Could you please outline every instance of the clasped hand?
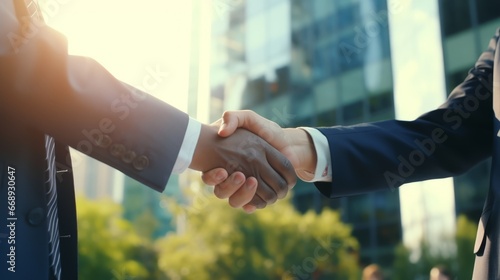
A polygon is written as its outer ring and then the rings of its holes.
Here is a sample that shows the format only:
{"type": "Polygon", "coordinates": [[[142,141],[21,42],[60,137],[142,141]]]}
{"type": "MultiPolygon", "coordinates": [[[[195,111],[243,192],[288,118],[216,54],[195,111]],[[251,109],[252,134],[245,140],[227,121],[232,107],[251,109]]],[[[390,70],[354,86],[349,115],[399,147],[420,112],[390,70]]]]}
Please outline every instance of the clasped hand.
{"type": "Polygon", "coordinates": [[[203,171],[202,180],[209,185],[214,185],[214,194],[221,199],[227,198],[230,205],[236,208],[242,207],[246,212],[252,212],[259,208],[263,208],[279,199],[284,198],[288,192],[296,184],[296,177],[295,172],[310,174],[315,170],[316,160],[316,155],[312,141],[307,133],[303,129],[290,128],[284,129],[275,123],[266,119],[251,111],[230,111],[223,114],[222,118],[210,126],[203,126],[191,168],[197,170],[203,171]]]}

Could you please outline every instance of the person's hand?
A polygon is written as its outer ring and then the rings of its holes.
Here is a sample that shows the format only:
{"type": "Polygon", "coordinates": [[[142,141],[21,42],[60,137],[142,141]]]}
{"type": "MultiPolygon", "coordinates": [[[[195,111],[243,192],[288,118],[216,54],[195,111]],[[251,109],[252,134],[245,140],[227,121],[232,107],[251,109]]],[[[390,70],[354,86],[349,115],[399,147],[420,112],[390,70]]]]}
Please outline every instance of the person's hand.
{"type": "MultiPolygon", "coordinates": [[[[204,172],[217,168],[221,168],[227,171],[231,179],[250,177],[246,179],[242,179],[243,183],[231,193],[227,190],[223,190],[218,197],[230,196],[229,204],[234,207],[240,207],[247,204],[252,205],[256,208],[263,208],[267,205],[273,203],[278,199],[285,197],[289,189],[295,185],[296,179],[293,167],[288,159],[265,141],[250,131],[242,129],[234,130],[231,137],[219,137],[218,132],[218,127],[214,126],[203,125],[190,168],[204,172]]],[[[224,189],[224,185],[219,185],[219,189],[224,189]]],[[[214,175],[220,176],[220,173],[214,172],[214,175]]]]}
{"type": "Polygon", "coordinates": [[[245,212],[250,213],[254,212],[257,208],[253,205],[249,203],[255,195],[257,188],[257,180],[253,177],[246,178],[242,172],[234,172],[229,176],[227,172],[224,168],[216,168],[202,174],[202,179],[206,185],[214,186],[214,195],[220,199],[228,199],[229,204],[235,208],[241,207],[245,212]]]}
{"type": "Polygon", "coordinates": [[[220,120],[215,123],[219,125],[219,129],[218,134],[223,137],[228,137],[238,128],[244,128],[256,134],[274,147],[288,158],[294,167],[296,171],[300,172],[305,171],[313,174],[316,167],[316,154],[313,142],[308,133],[302,129],[296,128],[282,128],[274,122],[264,118],[253,111],[247,110],[242,111],[226,111],[220,120]]]}
{"type": "MultiPolygon", "coordinates": [[[[307,133],[301,129],[282,129],[279,125],[260,116],[252,111],[230,111],[224,113],[222,119],[218,120],[214,125],[219,126],[219,135],[223,137],[229,136],[239,127],[247,129],[253,132],[261,137],[285,155],[291,162],[297,173],[300,173],[302,178],[308,179],[307,176],[313,174],[316,167],[316,153],[312,141],[307,133]]],[[[232,198],[231,195],[235,194],[239,201],[245,201],[250,199],[251,192],[246,192],[240,191],[243,186],[248,186],[255,182],[252,177],[246,178],[240,173],[233,173],[228,178],[228,173],[223,169],[218,168],[204,173],[202,179],[206,184],[215,186],[214,191],[215,195],[220,198],[232,198]]],[[[248,204],[242,207],[246,212],[251,212],[255,209],[248,204]]]]}

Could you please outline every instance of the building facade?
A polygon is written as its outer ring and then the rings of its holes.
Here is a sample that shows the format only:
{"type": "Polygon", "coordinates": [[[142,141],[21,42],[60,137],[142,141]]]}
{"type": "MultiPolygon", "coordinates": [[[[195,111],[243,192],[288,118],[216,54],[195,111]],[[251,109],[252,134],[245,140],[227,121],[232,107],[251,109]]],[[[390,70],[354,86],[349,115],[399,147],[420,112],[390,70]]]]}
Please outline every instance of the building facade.
{"type": "MultiPolygon", "coordinates": [[[[232,5],[226,22],[213,24],[221,28],[214,28],[214,47],[220,51],[213,54],[214,64],[213,68],[212,95],[223,96],[227,109],[251,109],[283,126],[289,127],[302,126],[328,126],[389,119],[394,117],[391,63],[387,5],[384,0],[364,1],[302,1],[274,0],[270,1],[247,1],[232,5]],[[367,26],[376,30],[376,35],[369,33],[367,26]]],[[[313,210],[320,211],[324,206],[340,210],[344,221],[353,226],[353,233],[361,243],[360,261],[365,264],[375,262],[387,265],[392,263],[394,246],[400,242],[402,234],[398,191],[381,192],[333,200],[322,197],[313,185],[299,182],[293,193],[293,201],[299,211],[313,210]]]]}
{"type": "Polygon", "coordinates": [[[124,178],[123,174],[107,165],[85,155],[71,148],[72,164],[74,177],[76,195],[82,195],[90,199],[98,200],[99,199],[109,199],[117,202],[121,201],[124,178]]]}

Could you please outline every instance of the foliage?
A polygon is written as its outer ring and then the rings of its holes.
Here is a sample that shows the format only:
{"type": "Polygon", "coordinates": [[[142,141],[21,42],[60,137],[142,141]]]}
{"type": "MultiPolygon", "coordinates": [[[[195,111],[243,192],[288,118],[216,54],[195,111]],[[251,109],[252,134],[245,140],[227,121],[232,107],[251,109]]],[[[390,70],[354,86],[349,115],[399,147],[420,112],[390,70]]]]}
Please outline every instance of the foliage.
{"type": "Polygon", "coordinates": [[[472,279],[472,273],[474,265],[475,256],[473,253],[473,251],[477,229],[477,224],[469,220],[464,216],[459,216],[457,222],[456,242],[457,248],[457,258],[456,262],[458,267],[456,268],[457,274],[455,275],[460,275],[460,279],[472,279]]]}
{"type": "Polygon", "coordinates": [[[417,268],[414,264],[410,262],[410,256],[411,252],[408,248],[401,244],[395,248],[395,258],[393,266],[393,279],[404,279],[406,280],[415,279],[418,274],[417,268]]]}
{"type": "Polygon", "coordinates": [[[131,224],[122,218],[122,210],[120,206],[110,201],[90,201],[81,196],[77,200],[78,226],[78,232],[79,238],[78,242],[79,256],[79,279],[131,279],[161,279],[161,273],[157,268],[157,254],[150,242],[141,238],[138,234],[134,232],[131,224]]]}
{"type": "Polygon", "coordinates": [[[186,224],[184,231],[178,234],[170,234],[156,244],[160,252],[159,266],[168,275],[169,279],[228,279],[355,279],[359,279],[358,256],[357,258],[358,243],[351,235],[351,229],[340,221],[339,213],[326,209],[320,214],[309,212],[303,215],[294,210],[288,199],[250,215],[238,210],[228,208],[227,202],[221,201],[208,194],[199,193],[194,195],[194,204],[184,207],[172,201],[170,205],[181,221],[184,220],[186,224]]]}
{"type": "MultiPolygon", "coordinates": [[[[125,178],[124,191],[122,204],[123,208],[123,216],[126,220],[130,221],[134,229],[141,237],[149,239],[155,239],[163,235],[169,228],[169,221],[165,221],[165,216],[159,216],[154,212],[159,204],[161,195],[156,191],[130,178],[125,178]]],[[[163,214],[167,214],[163,210],[163,214]]]]}
{"type": "Polygon", "coordinates": [[[417,261],[411,262],[410,257],[411,253],[409,249],[402,245],[398,246],[395,251],[396,257],[393,266],[393,279],[400,279],[404,280],[411,279],[426,279],[432,267],[439,265],[443,265],[451,270],[453,275],[459,276],[459,279],[471,279],[474,262],[474,258],[473,249],[477,227],[474,222],[472,222],[464,216],[459,216],[457,220],[457,226],[456,233],[453,240],[456,246],[456,251],[449,255],[445,255],[439,252],[434,251],[427,241],[423,240],[420,247],[420,256],[417,261]]]}
{"type": "MultiPolygon", "coordinates": [[[[342,223],[337,212],[325,209],[320,215],[312,211],[302,215],[295,210],[288,199],[250,215],[228,207],[227,202],[218,200],[210,193],[191,193],[192,203],[187,207],[172,201],[168,204],[177,217],[178,233],[172,233],[158,240],[153,247],[150,230],[139,231],[128,221],[123,218],[123,211],[120,206],[109,201],[89,201],[82,197],[77,199],[79,230],[79,275],[81,279],[220,279],[283,279],[359,279],[358,254],[359,244],[351,235],[350,227],[342,223]]],[[[453,255],[445,255],[435,251],[426,241],[422,241],[420,256],[416,261],[410,261],[410,250],[401,245],[396,248],[396,257],[391,272],[391,279],[426,279],[431,268],[438,264],[448,266],[453,274],[465,279],[471,279],[474,260],[472,252],[477,226],[462,215],[457,220],[456,236],[451,240],[457,246],[453,255]]],[[[149,229],[154,221],[152,212],[137,216],[137,224],[149,229]]]]}

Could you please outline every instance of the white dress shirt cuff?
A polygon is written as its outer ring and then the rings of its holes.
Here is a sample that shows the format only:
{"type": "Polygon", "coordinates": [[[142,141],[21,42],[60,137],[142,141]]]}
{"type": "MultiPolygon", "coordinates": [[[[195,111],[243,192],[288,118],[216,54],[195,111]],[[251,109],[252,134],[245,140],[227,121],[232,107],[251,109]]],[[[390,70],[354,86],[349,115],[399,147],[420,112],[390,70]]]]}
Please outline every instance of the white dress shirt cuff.
{"type": "Polygon", "coordinates": [[[307,179],[304,178],[306,174],[301,172],[297,172],[297,176],[302,180],[306,182],[315,182],[319,181],[326,182],[332,182],[332,172],[330,150],[328,141],[325,135],[324,135],[318,130],[313,128],[307,127],[299,127],[306,131],[311,137],[313,141],[315,148],[317,158],[316,169],[314,174],[307,174],[307,178],[309,178],[313,175],[315,176],[311,179],[307,179]]]}
{"type": "Polygon", "coordinates": [[[188,168],[191,163],[194,153],[199,137],[201,130],[201,123],[190,117],[188,123],[181,147],[177,158],[173,168],[172,173],[179,174],[183,172],[188,168]]]}

